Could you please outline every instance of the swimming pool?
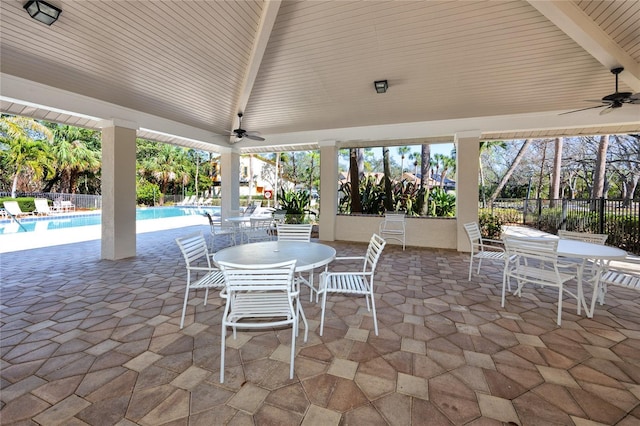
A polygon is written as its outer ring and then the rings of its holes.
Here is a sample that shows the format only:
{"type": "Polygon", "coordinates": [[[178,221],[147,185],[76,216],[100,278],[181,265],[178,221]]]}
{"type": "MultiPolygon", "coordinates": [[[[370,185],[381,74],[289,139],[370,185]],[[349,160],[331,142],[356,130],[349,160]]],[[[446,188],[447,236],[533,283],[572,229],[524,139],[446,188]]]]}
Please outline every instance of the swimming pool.
{"type": "MultiPolygon", "coordinates": [[[[101,212],[95,212],[68,214],[60,214],[36,217],[25,217],[19,219],[20,225],[13,220],[0,220],[0,234],[9,234],[29,232],[37,232],[49,230],[81,227],[101,224],[101,212]]],[[[213,215],[220,213],[220,207],[160,207],[136,208],[136,221],[160,219],[185,216],[202,215],[207,212],[213,215]]]]}

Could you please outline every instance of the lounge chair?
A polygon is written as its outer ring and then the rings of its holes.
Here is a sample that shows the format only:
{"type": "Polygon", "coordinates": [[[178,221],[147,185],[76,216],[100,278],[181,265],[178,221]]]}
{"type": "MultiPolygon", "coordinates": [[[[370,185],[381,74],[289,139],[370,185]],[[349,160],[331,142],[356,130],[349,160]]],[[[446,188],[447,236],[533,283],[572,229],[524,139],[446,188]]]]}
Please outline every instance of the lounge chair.
{"type": "Polygon", "coordinates": [[[49,206],[48,201],[47,199],[41,198],[36,198],[35,200],[34,198],[35,208],[35,212],[38,216],[43,215],[49,215],[53,212],[49,206]]]}
{"type": "Polygon", "coordinates": [[[64,212],[75,211],[75,206],[71,201],[65,200],[55,200],[53,203],[53,211],[58,212],[64,212]]]}
{"type": "Polygon", "coordinates": [[[4,207],[8,214],[13,217],[32,216],[34,212],[23,212],[20,207],[17,201],[4,201],[4,207]]]}

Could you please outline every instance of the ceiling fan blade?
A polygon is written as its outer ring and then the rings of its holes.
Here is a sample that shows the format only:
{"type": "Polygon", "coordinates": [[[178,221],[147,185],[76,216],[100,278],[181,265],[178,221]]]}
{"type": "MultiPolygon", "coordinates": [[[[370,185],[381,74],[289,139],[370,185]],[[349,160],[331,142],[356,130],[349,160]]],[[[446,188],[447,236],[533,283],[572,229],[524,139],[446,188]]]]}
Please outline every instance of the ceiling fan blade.
{"type": "Polygon", "coordinates": [[[259,136],[253,134],[245,133],[244,137],[248,139],[254,140],[257,141],[265,141],[265,139],[259,136]]]}
{"type": "Polygon", "coordinates": [[[640,92],[632,95],[628,98],[628,102],[626,103],[636,104],[640,104],[640,92]]]}
{"type": "MultiPolygon", "coordinates": [[[[579,109],[566,112],[558,114],[559,115],[563,115],[578,112],[593,109],[597,108],[601,108],[605,105],[599,105],[595,106],[579,109]]],[[[610,106],[609,106],[606,108],[610,108],[610,106]]]]}
{"type": "Polygon", "coordinates": [[[611,113],[614,109],[613,105],[612,105],[605,108],[601,111],[600,111],[599,115],[605,115],[611,113]]]}

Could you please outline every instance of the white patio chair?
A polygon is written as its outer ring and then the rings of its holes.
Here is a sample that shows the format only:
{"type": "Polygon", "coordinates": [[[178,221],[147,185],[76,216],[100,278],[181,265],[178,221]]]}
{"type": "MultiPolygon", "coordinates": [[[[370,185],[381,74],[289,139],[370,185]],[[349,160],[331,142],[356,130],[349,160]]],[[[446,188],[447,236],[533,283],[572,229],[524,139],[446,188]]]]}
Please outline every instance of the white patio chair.
{"type": "Polygon", "coordinates": [[[210,254],[207,249],[207,244],[205,239],[201,233],[196,233],[183,237],[177,238],[176,241],[184,257],[187,273],[187,279],[183,307],[180,324],[180,329],[183,328],[189,292],[190,290],[205,289],[204,305],[206,306],[209,289],[220,289],[224,287],[224,278],[222,272],[213,266],[210,254]]]}
{"type": "Polygon", "coordinates": [[[43,198],[36,198],[35,200],[34,198],[35,208],[35,212],[38,216],[51,214],[52,212],[51,208],[49,207],[48,200],[43,198]]]}
{"type": "Polygon", "coordinates": [[[481,266],[483,260],[487,260],[497,262],[504,262],[505,258],[505,252],[502,241],[495,240],[482,237],[480,229],[476,222],[471,222],[463,225],[470,242],[471,248],[468,280],[471,281],[474,259],[477,259],[477,274],[479,274],[481,266]]]}
{"type": "Polygon", "coordinates": [[[236,245],[236,230],[234,225],[224,223],[219,216],[213,216],[207,212],[203,213],[208,219],[209,224],[210,228],[210,234],[211,238],[210,251],[213,252],[214,250],[216,238],[224,236],[228,237],[232,245],[236,245]]]}
{"type": "Polygon", "coordinates": [[[368,310],[372,312],[375,334],[378,335],[378,329],[374,296],[374,278],[376,265],[387,242],[378,235],[373,233],[368,246],[365,256],[338,257],[334,260],[362,260],[363,264],[362,269],[358,271],[340,272],[330,272],[327,270],[320,275],[320,280],[318,293],[322,295],[322,306],[320,330],[320,336],[322,336],[324,324],[327,293],[338,293],[348,295],[361,295],[365,296],[368,310]]]}
{"type": "Polygon", "coordinates": [[[272,240],[272,236],[270,232],[272,219],[267,217],[267,218],[250,217],[250,221],[249,226],[242,229],[242,232],[248,243],[255,242],[272,240]]]}
{"type": "Polygon", "coordinates": [[[252,329],[291,326],[290,380],[294,375],[295,341],[298,334],[299,317],[302,317],[305,327],[304,342],[308,339],[308,326],[298,299],[299,289],[294,283],[295,260],[267,265],[240,265],[219,261],[220,267],[224,275],[226,286],[220,296],[226,299],[225,309],[222,318],[220,370],[220,382],[224,383],[224,370],[227,327],[232,327],[234,340],[236,336],[236,328],[247,328],[252,329]]]}
{"type": "Polygon", "coordinates": [[[561,325],[562,304],[564,292],[577,300],[578,308],[582,302],[579,296],[566,289],[564,285],[567,281],[577,278],[576,274],[560,272],[557,251],[558,240],[547,238],[531,238],[507,237],[504,242],[506,255],[509,259],[505,264],[503,277],[501,306],[504,307],[506,286],[510,286],[510,280],[514,279],[518,284],[514,294],[521,297],[523,287],[525,283],[554,287],[558,289],[558,301],[557,324],[561,325]]]}
{"type": "Polygon", "coordinates": [[[5,210],[10,216],[16,218],[24,216],[32,216],[34,212],[23,212],[20,207],[19,203],[16,201],[5,201],[3,202],[5,210]]]}
{"type": "MultiPolygon", "coordinates": [[[[310,242],[311,240],[312,224],[277,224],[277,241],[295,241],[310,242]]],[[[309,270],[309,278],[302,277],[302,273],[298,273],[296,279],[310,289],[310,301],[312,301],[314,292],[316,293],[316,303],[317,301],[317,290],[313,284],[313,270],[309,270]]]]}
{"type": "Polygon", "coordinates": [[[605,244],[609,234],[599,234],[580,232],[562,230],[558,230],[558,237],[564,239],[568,239],[581,241],[588,242],[601,245],[605,244]]]}
{"type": "Polygon", "coordinates": [[[402,243],[403,250],[405,250],[406,228],[406,213],[389,213],[385,213],[385,219],[379,224],[379,235],[387,240],[392,239],[396,240],[402,243]]]}

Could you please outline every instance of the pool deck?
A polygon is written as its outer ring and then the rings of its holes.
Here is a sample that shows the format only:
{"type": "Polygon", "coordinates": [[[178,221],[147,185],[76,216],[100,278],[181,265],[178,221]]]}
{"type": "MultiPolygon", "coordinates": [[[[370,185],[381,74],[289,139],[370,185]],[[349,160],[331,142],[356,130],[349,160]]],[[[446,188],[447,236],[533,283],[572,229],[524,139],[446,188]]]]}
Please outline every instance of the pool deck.
{"type": "MultiPolygon", "coordinates": [[[[6,253],[66,244],[76,243],[101,239],[101,225],[92,225],[79,227],[51,230],[36,231],[26,233],[0,234],[0,253],[6,253]]],[[[198,215],[183,216],[159,219],[136,221],[136,234],[179,228],[197,225],[208,225],[207,218],[198,215]]]]}

